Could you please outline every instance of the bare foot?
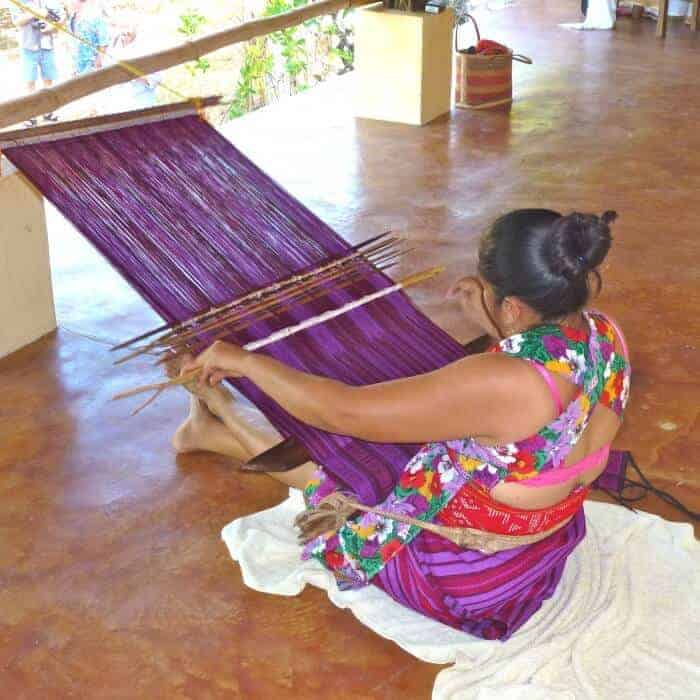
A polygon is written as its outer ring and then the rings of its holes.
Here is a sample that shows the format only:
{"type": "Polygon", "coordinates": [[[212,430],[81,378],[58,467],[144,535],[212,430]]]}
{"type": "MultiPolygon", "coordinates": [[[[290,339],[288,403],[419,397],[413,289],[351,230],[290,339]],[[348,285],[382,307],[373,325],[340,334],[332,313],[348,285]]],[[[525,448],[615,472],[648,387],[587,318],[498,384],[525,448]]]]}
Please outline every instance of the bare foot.
{"type": "Polygon", "coordinates": [[[230,430],[210,412],[202,400],[193,395],[190,400],[190,414],[186,420],[175,433],[172,443],[177,452],[182,453],[197,451],[209,451],[231,457],[238,461],[246,462],[252,455],[248,448],[232,434],[230,430]]]}
{"type": "MultiPolygon", "coordinates": [[[[231,412],[234,399],[230,391],[220,384],[213,386],[206,385],[202,386],[195,380],[194,380],[183,385],[185,389],[205,403],[210,412],[219,418],[223,418],[223,414],[231,412]]],[[[182,365],[192,359],[192,355],[186,354],[168,361],[164,364],[166,373],[169,378],[174,378],[180,375],[182,365]]]]}
{"type": "Polygon", "coordinates": [[[209,435],[212,431],[221,426],[220,422],[209,410],[205,403],[193,394],[190,399],[190,414],[177,430],[172,441],[173,446],[178,453],[183,453],[207,449],[210,442],[209,435]]]}
{"type": "MultiPolygon", "coordinates": [[[[221,386],[200,386],[195,380],[183,386],[192,394],[190,415],[177,431],[173,439],[173,445],[178,452],[205,450],[217,452],[238,458],[244,461],[278,443],[283,438],[259,410],[242,402],[238,402],[228,390],[221,386]]],[[[179,376],[181,367],[191,356],[187,355],[176,359],[166,364],[166,371],[169,377],[179,376]]]]}

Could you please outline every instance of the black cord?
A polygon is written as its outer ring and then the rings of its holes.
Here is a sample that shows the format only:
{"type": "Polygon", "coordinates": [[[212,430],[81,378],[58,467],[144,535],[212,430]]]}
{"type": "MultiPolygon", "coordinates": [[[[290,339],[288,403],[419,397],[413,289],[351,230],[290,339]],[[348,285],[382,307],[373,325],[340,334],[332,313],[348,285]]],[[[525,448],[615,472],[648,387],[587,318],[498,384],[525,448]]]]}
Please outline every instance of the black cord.
{"type": "Polygon", "coordinates": [[[607,489],[601,488],[599,490],[606,494],[609,497],[614,500],[619,504],[634,513],[638,512],[634,508],[630,506],[627,500],[616,493],[607,489]]]}
{"type": "Polygon", "coordinates": [[[684,514],[692,520],[696,521],[700,521],[700,513],[696,511],[692,511],[676,498],[665,491],[654,486],[643,473],[634,459],[631,453],[628,453],[628,461],[639,477],[640,481],[629,480],[625,475],[623,488],[621,490],[619,496],[606,490],[604,491],[614,497],[623,505],[629,507],[628,503],[634,503],[640,501],[649,493],[653,493],[662,500],[684,514]],[[626,496],[624,492],[629,488],[638,488],[642,490],[642,494],[635,496],[626,496]]]}

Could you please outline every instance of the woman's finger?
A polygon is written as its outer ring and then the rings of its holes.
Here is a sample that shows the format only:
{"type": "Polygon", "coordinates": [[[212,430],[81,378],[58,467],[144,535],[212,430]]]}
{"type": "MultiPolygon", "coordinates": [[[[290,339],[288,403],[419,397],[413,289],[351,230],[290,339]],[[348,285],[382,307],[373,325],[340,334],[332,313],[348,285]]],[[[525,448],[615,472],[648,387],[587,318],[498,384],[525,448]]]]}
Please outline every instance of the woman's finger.
{"type": "Polygon", "coordinates": [[[468,295],[481,290],[481,285],[477,277],[472,276],[461,278],[455,282],[453,284],[449,289],[446,295],[446,299],[454,299],[466,294],[468,295]]]}
{"type": "Polygon", "coordinates": [[[209,380],[209,385],[213,386],[221,382],[228,374],[220,370],[216,370],[210,375],[209,380]]]}
{"type": "Polygon", "coordinates": [[[183,363],[180,368],[180,376],[188,373],[198,368],[199,364],[194,360],[190,360],[183,363]]]}
{"type": "Polygon", "coordinates": [[[207,385],[212,371],[212,368],[206,365],[203,365],[198,375],[197,380],[200,386],[203,387],[207,385]]]}

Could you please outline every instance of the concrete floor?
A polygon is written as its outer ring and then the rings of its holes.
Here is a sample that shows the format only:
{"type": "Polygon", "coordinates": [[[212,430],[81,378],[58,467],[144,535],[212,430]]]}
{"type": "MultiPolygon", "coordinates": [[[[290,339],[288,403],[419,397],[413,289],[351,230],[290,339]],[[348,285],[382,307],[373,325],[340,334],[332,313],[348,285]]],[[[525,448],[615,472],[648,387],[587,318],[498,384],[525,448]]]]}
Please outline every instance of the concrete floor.
{"type": "MultiPolygon", "coordinates": [[[[0,362],[0,698],[7,699],[354,698],[428,698],[438,667],[417,661],[359,624],[349,613],[333,608],[322,593],[312,589],[295,598],[268,597],[245,588],[220,539],[220,529],[234,518],[279,503],[286,490],[264,477],[238,474],[227,460],[204,454],[175,457],[168,440],[186,411],[185,393],[170,392],[136,418],[129,418],[127,404],[108,401],[114,391],[150,380],[154,373],[145,363],[114,369],[105,343],[151,326],[154,315],[56,215],[50,212],[59,331],[0,362]]],[[[444,278],[412,295],[427,314],[464,341],[474,334],[441,299],[450,279],[473,271],[477,234],[496,215],[514,207],[540,206],[598,212],[613,207],[620,213],[600,306],[617,317],[629,336],[635,370],[630,410],[620,443],[631,448],[650,477],[695,508],[700,507],[699,429],[700,339],[699,197],[700,38],[676,25],[665,42],[655,40],[651,22],[622,21],[616,32],[574,33],[557,28],[558,22],[576,19],[576,6],[535,0],[482,19],[482,32],[534,57],[535,65],[516,67],[517,101],[510,114],[458,112],[423,129],[353,121],[345,82],[332,84],[232,125],[231,137],[263,167],[351,241],[360,240],[391,226],[402,231],[419,249],[396,275],[438,262],[449,266],[444,278]]],[[[652,497],[641,508],[675,517],[652,497]]]]}

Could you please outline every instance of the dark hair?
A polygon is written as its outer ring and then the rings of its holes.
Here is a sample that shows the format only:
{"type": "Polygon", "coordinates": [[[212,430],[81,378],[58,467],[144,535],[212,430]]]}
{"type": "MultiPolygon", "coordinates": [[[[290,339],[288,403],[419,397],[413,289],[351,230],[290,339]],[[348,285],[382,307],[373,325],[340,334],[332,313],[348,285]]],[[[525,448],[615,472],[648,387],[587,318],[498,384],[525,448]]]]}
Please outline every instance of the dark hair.
{"type": "Polygon", "coordinates": [[[590,296],[590,278],[594,277],[600,290],[601,280],[597,269],[608,253],[612,240],[609,224],[617,218],[616,212],[607,211],[601,216],[577,213],[564,216],[554,211],[543,209],[522,209],[513,211],[499,218],[482,237],[479,249],[479,274],[493,287],[498,303],[508,296],[518,297],[541,315],[544,320],[551,320],[574,312],[584,307],[590,296]]]}

